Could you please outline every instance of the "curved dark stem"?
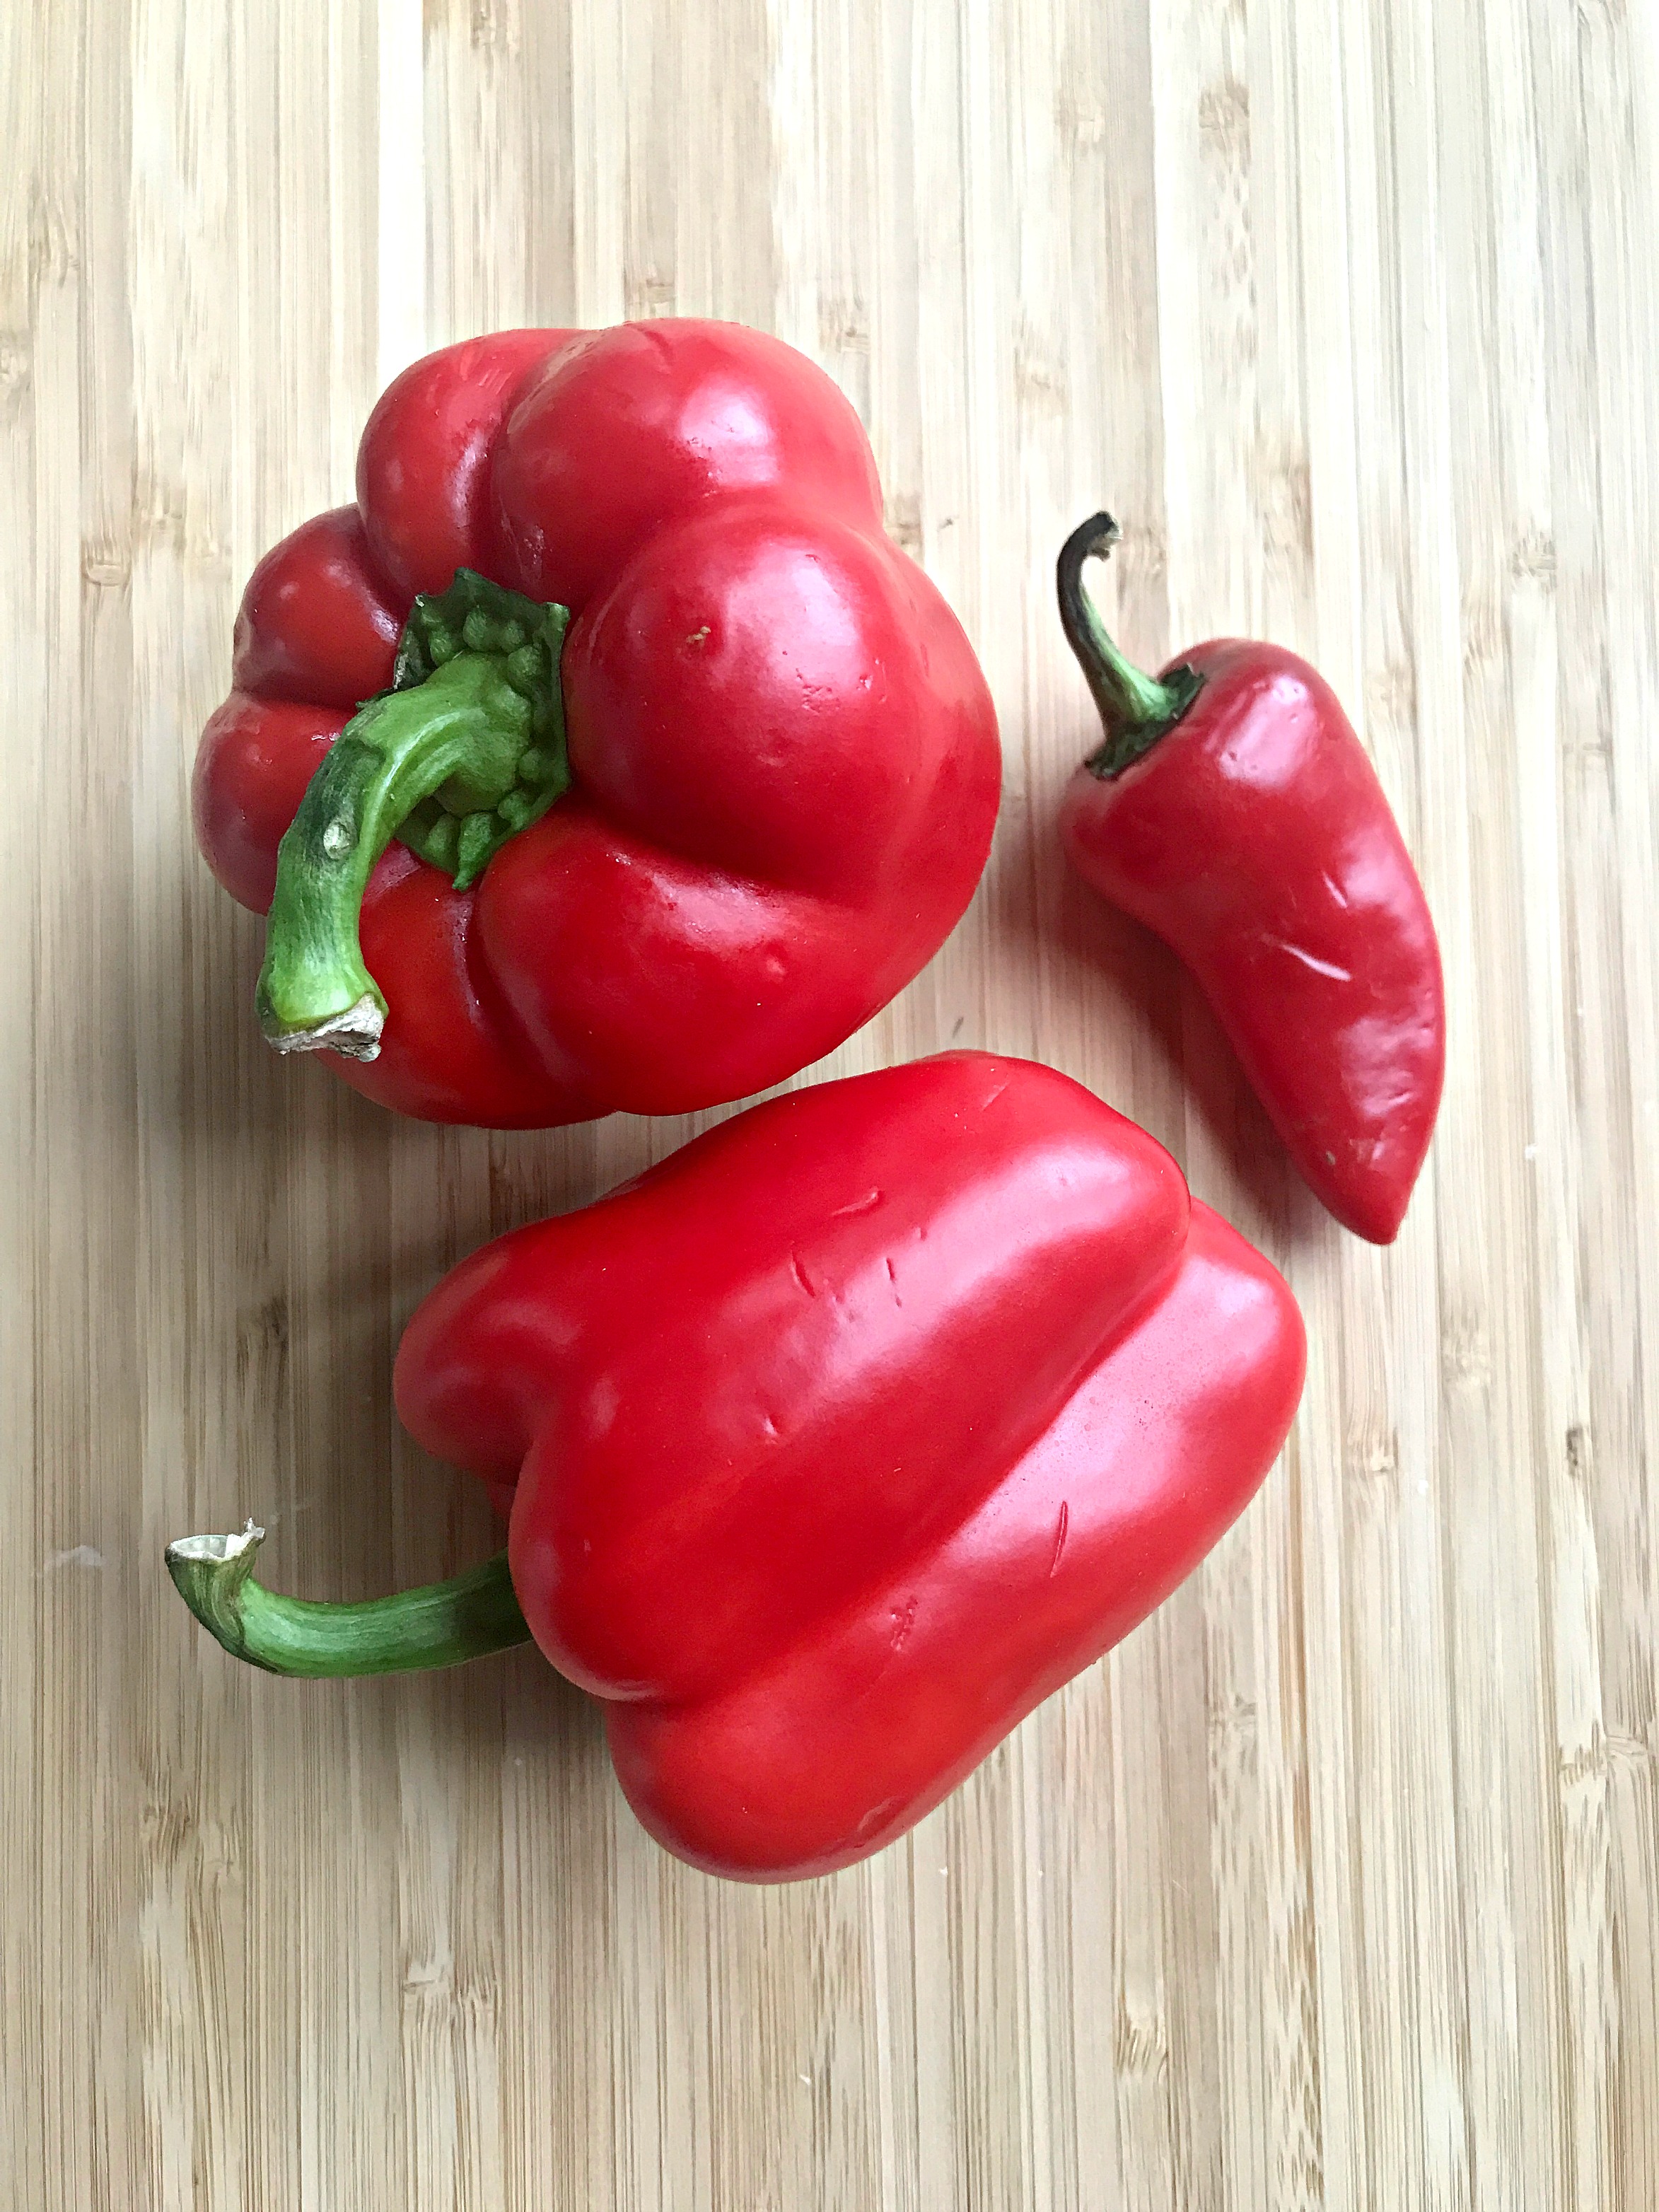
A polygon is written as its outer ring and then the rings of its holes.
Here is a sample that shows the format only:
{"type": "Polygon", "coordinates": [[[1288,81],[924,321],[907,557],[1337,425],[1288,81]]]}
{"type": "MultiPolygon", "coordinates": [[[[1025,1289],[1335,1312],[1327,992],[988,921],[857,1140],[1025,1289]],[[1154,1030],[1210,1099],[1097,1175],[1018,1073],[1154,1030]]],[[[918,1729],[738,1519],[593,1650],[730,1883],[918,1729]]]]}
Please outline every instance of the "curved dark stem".
{"type": "Polygon", "coordinates": [[[1204,679],[1186,663],[1172,667],[1160,678],[1151,677],[1127,659],[1115,643],[1081,582],[1084,562],[1091,558],[1106,558],[1122,536],[1114,517],[1103,511],[1090,518],[1067,538],[1057,562],[1057,592],[1062,628],[1088,683],[1103,721],[1105,738],[1085,763],[1094,775],[1108,779],[1117,775],[1151,749],[1186,714],[1204,679]]]}

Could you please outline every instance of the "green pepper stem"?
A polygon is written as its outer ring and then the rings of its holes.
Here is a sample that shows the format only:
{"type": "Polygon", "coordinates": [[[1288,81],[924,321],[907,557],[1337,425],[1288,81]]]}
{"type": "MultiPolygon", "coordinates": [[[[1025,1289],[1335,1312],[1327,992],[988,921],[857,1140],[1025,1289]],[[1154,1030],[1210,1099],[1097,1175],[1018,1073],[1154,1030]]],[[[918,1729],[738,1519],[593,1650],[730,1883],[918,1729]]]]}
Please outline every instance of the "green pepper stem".
{"type": "Polygon", "coordinates": [[[475,744],[490,735],[489,704],[495,686],[512,694],[489,659],[465,654],[451,660],[419,687],[373,699],[349,722],[318,770],[278,850],[277,879],[256,1001],[262,1030],[278,1051],[331,1048],[365,1060],[378,1054],[386,1004],[362,960],[359,933],[360,907],[373,867],[411,809],[464,767],[475,744]]]}
{"type": "Polygon", "coordinates": [[[1151,677],[1127,659],[1109,635],[1091,597],[1084,591],[1080,574],[1086,559],[1106,558],[1122,534],[1112,516],[1102,511],[1080,526],[1066,541],[1056,564],[1060,615],[1066,639],[1081,665],[1105,727],[1105,738],[1085,763],[1092,774],[1105,780],[1115,777],[1149,750],[1185,714],[1201,687],[1203,678],[1185,663],[1170,669],[1162,678],[1151,677]]]}
{"type": "Polygon", "coordinates": [[[366,702],[346,725],[314,775],[278,848],[277,872],[255,1005],[265,1037],[280,1052],[329,1048],[365,1061],[377,1057],[387,1011],[384,997],[364,963],[358,928],[362,903],[374,866],[395,835],[465,889],[505,840],[535,819],[569,787],[559,665],[568,615],[562,606],[540,606],[465,570],[442,596],[417,598],[399,644],[393,688],[366,702]]]}
{"type": "Polygon", "coordinates": [[[269,1591],[252,1578],[252,1568],[265,1533],[250,1520],[240,1534],[191,1536],[167,1546],[165,1561],[178,1590],[198,1620],[231,1655],[276,1674],[304,1678],[349,1677],[447,1667],[524,1643],[531,1634],[514,1595],[506,1552],[444,1583],[418,1587],[373,1601],[336,1603],[295,1600],[269,1591]]]}

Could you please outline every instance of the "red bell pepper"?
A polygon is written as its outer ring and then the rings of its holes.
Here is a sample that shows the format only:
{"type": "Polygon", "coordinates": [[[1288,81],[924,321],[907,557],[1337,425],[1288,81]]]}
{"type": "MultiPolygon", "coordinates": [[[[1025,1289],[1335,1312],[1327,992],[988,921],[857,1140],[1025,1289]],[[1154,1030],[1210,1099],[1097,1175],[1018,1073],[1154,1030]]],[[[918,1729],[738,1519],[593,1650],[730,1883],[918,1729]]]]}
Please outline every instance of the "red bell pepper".
{"type": "Polygon", "coordinates": [[[1106,555],[1120,533],[1104,514],[1076,531],[1059,556],[1061,621],[1103,716],[1106,738],[1070,780],[1059,822],[1065,849],[1083,880],[1166,940],[1197,976],[1299,1171],[1340,1223],[1379,1244],[1395,1239],[1431,1139],[1444,1077],[1444,999],[1439,948],[1421,886],[1372,766],[1332,690],[1307,662],[1274,645],[1223,638],[1194,647],[1153,678],[1131,665],[1109,637],[1079,580],[1085,560],[1106,555]]]}
{"type": "Polygon", "coordinates": [[[607,1199],[486,1245],[429,1294],[405,1331],[394,1376],[399,1414],[422,1447],[472,1469],[510,1520],[507,1553],[459,1582],[356,1606],[276,1598],[249,1578],[259,1534],[186,1540],[167,1559],[186,1601],[231,1652],[282,1674],[341,1674],[446,1663],[532,1635],[556,1668],[603,1700],[617,1775],[641,1820],[669,1849],[714,1872],[756,1881],[819,1874],[878,1850],[943,1799],[1031,1708],[1122,1636],[1188,1574],[1246,1504],[1285,1436],[1302,1385],[1304,1335],[1292,1297],[1268,1262],[1188,1194],[1176,1164],[1152,1139],[1066,1077],[1031,1063],[963,1053],[798,1091],[735,1116],[607,1199]]]}
{"type": "Polygon", "coordinates": [[[326,1048],[356,1089],[412,1115],[497,1127],[550,1126],[619,1109],[672,1113],[743,1096],[787,1077],[848,1036],[921,969],[962,914],[986,860],[997,805],[1000,761],[991,699],[964,634],[930,580],[884,535],[874,459],[855,413],[830,379],[785,344],[733,325],[664,319],[587,334],[518,331],[447,349],[404,372],[373,410],[359,451],[356,504],[306,523],[255,568],[237,623],[232,695],[206,726],[195,773],[196,832],[213,872],[242,903],[270,915],[258,1006],[278,1049],[326,1048]]]}

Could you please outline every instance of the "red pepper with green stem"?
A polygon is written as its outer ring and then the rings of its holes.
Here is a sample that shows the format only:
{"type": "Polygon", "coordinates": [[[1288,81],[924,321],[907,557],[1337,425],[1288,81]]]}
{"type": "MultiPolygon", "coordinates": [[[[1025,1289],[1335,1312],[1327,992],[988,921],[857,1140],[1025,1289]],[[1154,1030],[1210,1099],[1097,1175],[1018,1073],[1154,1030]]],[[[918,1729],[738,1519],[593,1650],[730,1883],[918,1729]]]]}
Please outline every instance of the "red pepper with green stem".
{"type": "Polygon", "coordinates": [[[1059,556],[1058,583],[1061,621],[1101,712],[1105,738],[1070,780],[1059,818],[1062,844],[1082,879],[1170,944],[1197,976],[1299,1171],[1340,1223],[1379,1244],[1395,1237],[1431,1136],[1444,1076],[1444,997],[1438,945],[1420,884],[1373,768],[1332,690],[1306,661],[1272,644],[1223,638],[1191,648],[1153,678],[1133,666],[1115,645],[1080,580],[1085,560],[1106,556],[1120,534],[1110,516],[1099,514],[1074,532],[1059,556]]]}
{"type": "Polygon", "coordinates": [[[753,1881],[796,1877],[844,1866],[890,1842],[956,1786],[1025,1713],[1123,1635],[1188,1574],[1246,1504],[1285,1438],[1302,1385],[1304,1337],[1294,1300],[1270,1264],[1188,1194],[1176,1165],[1150,1138],[1064,1076],[1031,1063],[964,1053],[795,1092],[737,1115],[604,1200],[486,1245],[428,1297],[404,1333],[394,1378],[399,1414],[422,1446],[472,1470],[510,1521],[507,1552],[454,1583],[355,1606],[276,1598],[250,1579],[258,1532],[173,1546],[167,1563],[186,1601],[229,1650],[274,1672],[319,1677],[447,1664],[532,1637],[557,1668],[604,1701],[612,1757],[629,1802],[666,1847],[711,1871],[753,1881]]]}
{"type": "Polygon", "coordinates": [[[989,848],[1000,776],[994,714],[972,649],[937,589],[882,532],[879,483],[859,419],[830,379],[781,343],[734,325],[666,319],[593,333],[517,331],[446,349],[405,371],[375,407],[359,451],[356,505],[307,523],[258,564],[238,617],[233,693],[204,732],[193,789],[198,837],[214,872],[243,903],[270,915],[258,1013],[278,1049],[323,1049],[356,1088],[401,1111],[442,1121],[532,1127],[625,1110],[677,1113],[766,1088],[834,1047],[893,997],[935,951],[970,898],[989,848]]]}

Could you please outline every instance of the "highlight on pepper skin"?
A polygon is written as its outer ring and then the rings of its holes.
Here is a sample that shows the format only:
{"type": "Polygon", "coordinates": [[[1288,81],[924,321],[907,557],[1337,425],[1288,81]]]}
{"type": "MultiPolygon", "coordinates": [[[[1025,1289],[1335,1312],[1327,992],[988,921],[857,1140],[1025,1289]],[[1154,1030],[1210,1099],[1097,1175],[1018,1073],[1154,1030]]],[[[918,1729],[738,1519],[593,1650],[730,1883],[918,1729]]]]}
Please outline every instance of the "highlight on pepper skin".
{"type": "Polygon", "coordinates": [[[512,331],[444,349],[405,370],[374,409],[359,450],[356,504],[306,521],[256,567],[237,619],[232,693],[204,731],[192,787],[198,843],[232,896],[270,919],[255,1003],[266,1038],[283,1053],[319,1051],[352,1086],[398,1112],[502,1128],[551,1126],[618,1111],[680,1113],[761,1091],[834,1048],[915,975],[954,927],[980,880],[997,812],[1001,763],[993,703],[969,641],[938,589],[883,531],[880,486],[862,424],[833,380],[787,344],[733,324],[665,319],[599,331],[512,331]]]}
{"type": "Polygon", "coordinates": [[[1302,1388],[1305,1340],[1296,1303],[1270,1262],[1188,1193],[1176,1164],[1151,1138],[1069,1079],[1033,1063],[964,1052],[792,1093],[740,1113],[605,1199],[486,1244],[428,1294],[404,1331],[393,1383],[400,1417],[421,1446],[476,1474],[509,1523],[506,1552],[452,1582],[355,1606],[295,1601],[265,1590],[251,1574],[260,1534],[187,1540],[168,1552],[169,1571],[197,1617],[234,1655],[283,1674],[349,1674],[453,1663],[532,1638],[562,1673],[601,1700],[619,1782],[641,1821],[672,1851],[712,1873],[750,1881],[804,1878],[851,1863],[892,1841],[956,1787],[1026,1713],[1128,1632],[1194,1568],[1250,1499],[1286,1436],[1302,1388]]]}
{"type": "Polygon", "coordinates": [[[1058,827],[1066,856],[1085,883],[1169,943],[1199,981],[1297,1170],[1323,1205],[1352,1232],[1383,1245],[1396,1237],[1432,1137],[1445,1072],[1445,998],[1437,939],[1421,885],[1376,772],[1329,684],[1298,655],[1263,642],[1218,638],[1190,648],[1150,678],[1121,654],[1080,580],[1086,560],[1108,556],[1120,533],[1104,514],[1083,525],[1061,549],[1057,576],[1061,621],[1102,715],[1103,739],[1068,782],[1058,827]]]}

